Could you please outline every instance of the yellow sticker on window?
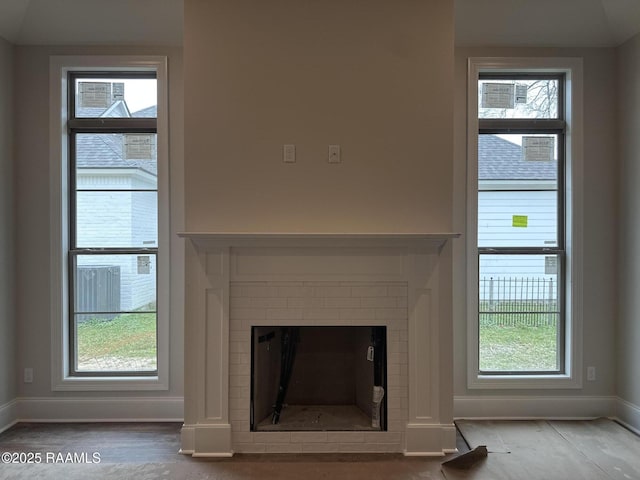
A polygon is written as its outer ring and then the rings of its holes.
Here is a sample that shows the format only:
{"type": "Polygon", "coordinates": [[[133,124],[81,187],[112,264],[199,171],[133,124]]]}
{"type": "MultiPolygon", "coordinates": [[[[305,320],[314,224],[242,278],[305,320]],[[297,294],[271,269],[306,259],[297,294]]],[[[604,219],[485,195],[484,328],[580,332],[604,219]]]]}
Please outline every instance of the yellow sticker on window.
{"type": "Polygon", "coordinates": [[[528,216],[524,215],[513,215],[512,218],[512,225],[513,227],[526,228],[528,225],[528,216]]]}

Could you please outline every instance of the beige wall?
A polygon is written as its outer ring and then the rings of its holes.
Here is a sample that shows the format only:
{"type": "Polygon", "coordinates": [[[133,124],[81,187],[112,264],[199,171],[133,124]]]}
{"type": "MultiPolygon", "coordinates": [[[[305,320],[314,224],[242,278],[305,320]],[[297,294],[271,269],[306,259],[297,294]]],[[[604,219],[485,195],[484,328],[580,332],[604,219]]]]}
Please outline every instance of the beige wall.
{"type": "Polygon", "coordinates": [[[15,227],[13,177],[13,88],[13,71],[14,47],[0,37],[0,408],[6,403],[17,397],[15,334],[16,322],[14,296],[15,298],[15,256],[14,237],[15,227]]]}
{"type": "Polygon", "coordinates": [[[472,57],[514,57],[537,56],[583,58],[584,78],[584,176],[583,291],[583,346],[584,366],[596,366],[598,375],[595,382],[584,382],[583,389],[566,391],[501,390],[497,391],[467,390],[466,385],[466,277],[464,242],[456,242],[454,249],[454,314],[455,392],[456,396],[501,395],[615,395],[615,327],[617,315],[617,277],[616,254],[618,215],[618,167],[616,137],[616,62],[615,49],[576,49],[458,48],[456,53],[455,100],[454,231],[465,231],[466,131],[466,90],[467,58],[472,57]]]}
{"type": "Polygon", "coordinates": [[[639,34],[619,48],[619,132],[621,167],[620,186],[620,221],[619,225],[620,245],[619,253],[620,275],[620,311],[617,348],[618,354],[618,396],[640,408],[640,297],[638,293],[640,286],[640,221],[638,215],[640,208],[640,37],[639,34]]]}
{"type": "Polygon", "coordinates": [[[185,0],[185,134],[186,226],[189,231],[284,232],[428,232],[449,231],[451,227],[453,0],[324,0],[275,0],[185,0]],[[327,164],[328,144],[342,145],[342,165],[327,164]],[[297,164],[284,164],[281,157],[284,143],[296,144],[297,164]]]}
{"type": "MultiPolygon", "coordinates": [[[[181,396],[183,388],[183,244],[174,233],[183,230],[183,205],[182,195],[183,109],[182,52],[179,48],[124,48],[16,47],[16,104],[20,106],[16,113],[15,134],[17,151],[15,167],[16,172],[17,216],[20,220],[17,227],[17,298],[19,317],[17,337],[20,367],[31,367],[35,370],[33,384],[20,384],[20,397],[64,396],[51,391],[51,367],[49,243],[50,243],[49,213],[49,56],[54,55],[167,55],[169,65],[170,130],[171,218],[172,243],[171,250],[171,292],[159,292],[171,295],[170,346],[170,390],[166,392],[97,392],[95,396],[181,396]]],[[[92,396],[89,391],[66,396],[92,396]]]]}

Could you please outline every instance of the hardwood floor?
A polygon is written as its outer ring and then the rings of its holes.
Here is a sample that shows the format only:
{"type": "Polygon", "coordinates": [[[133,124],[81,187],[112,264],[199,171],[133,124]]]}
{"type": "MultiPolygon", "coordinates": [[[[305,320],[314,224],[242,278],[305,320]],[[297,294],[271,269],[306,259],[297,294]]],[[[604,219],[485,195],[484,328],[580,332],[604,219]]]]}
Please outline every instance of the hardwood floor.
{"type": "MultiPolygon", "coordinates": [[[[406,458],[401,455],[355,454],[295,455],[237,455],[229,459],[196,459],[178,454],[180,423],[128,423],[18,424],[0,435],[0,452],[45,452],[99,454],[100,462],[91,464],[39,465],[0,464],[0,479],[50,479],[79,480],[84,478],[117,479],[163,478],[232,480],[261,479],[296,480],[300,479],[361,480],[415,480],[419,479],[450,480],[472,479],[477,480],[640,480],[640,438],[611,420],[602,419],[582,422],[514,421],[461,421],[457,423],[471,447],[487,444],[489,456],[466,470],[440,465],[449,457],[406,458]]],[[[468,451],[463,438],[459,436],[459,450],[468,451]]]]}

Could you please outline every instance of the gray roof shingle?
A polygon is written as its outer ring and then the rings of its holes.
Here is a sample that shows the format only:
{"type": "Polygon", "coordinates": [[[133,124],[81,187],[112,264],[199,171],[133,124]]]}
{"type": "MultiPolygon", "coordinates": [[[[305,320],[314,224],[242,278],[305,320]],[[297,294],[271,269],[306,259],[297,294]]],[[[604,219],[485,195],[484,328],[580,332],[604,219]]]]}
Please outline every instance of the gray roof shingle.
{"type": "Polygon", "coordinates": [[[521,146],[495,135],[484,134],[479,136],[478,149],[478,170],[479,180],[556,180],[558,164],[556,160],[548,162],[544,161],[528,161],[523,159],[521,146]]]}
{"type": "MultiPolygon", "coordinates": [[[[139,169],[157,177],[157,162],[153,159],[142,159],[128,160],[124,158],[124,134],[77,134],[76,139],[76,167],[80,169],[103,168],[120,168],[139,169]]],[[[118,117],[156,118],[157,107],[153,106],[131,113],[123,100],[117,100],[109,108],[77,107],[77,116],[83,118],[118,117]]]]}

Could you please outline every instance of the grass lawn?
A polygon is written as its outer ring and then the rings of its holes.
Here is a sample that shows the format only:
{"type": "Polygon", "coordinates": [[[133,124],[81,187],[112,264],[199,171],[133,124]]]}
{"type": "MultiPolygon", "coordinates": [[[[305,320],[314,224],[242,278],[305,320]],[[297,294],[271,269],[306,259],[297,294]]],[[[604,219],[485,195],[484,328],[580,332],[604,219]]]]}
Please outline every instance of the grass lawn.
{"type": "Polygon", "coordinates": [[[121,314],[112,320],[90,319],[77,325],[78,361],[79,369],[112,369],[119,370],[142,369],[147,370],[156,368],[156,313],[121,314]]]}
{"type": "Polygon", "coordinates": [[[557,328],[553,326],[516,326],[482,325],[480,329],[480,369],[484,371],[509,370],[513,371],[528,370],[555,370],[557,366],[557,328]]]}

